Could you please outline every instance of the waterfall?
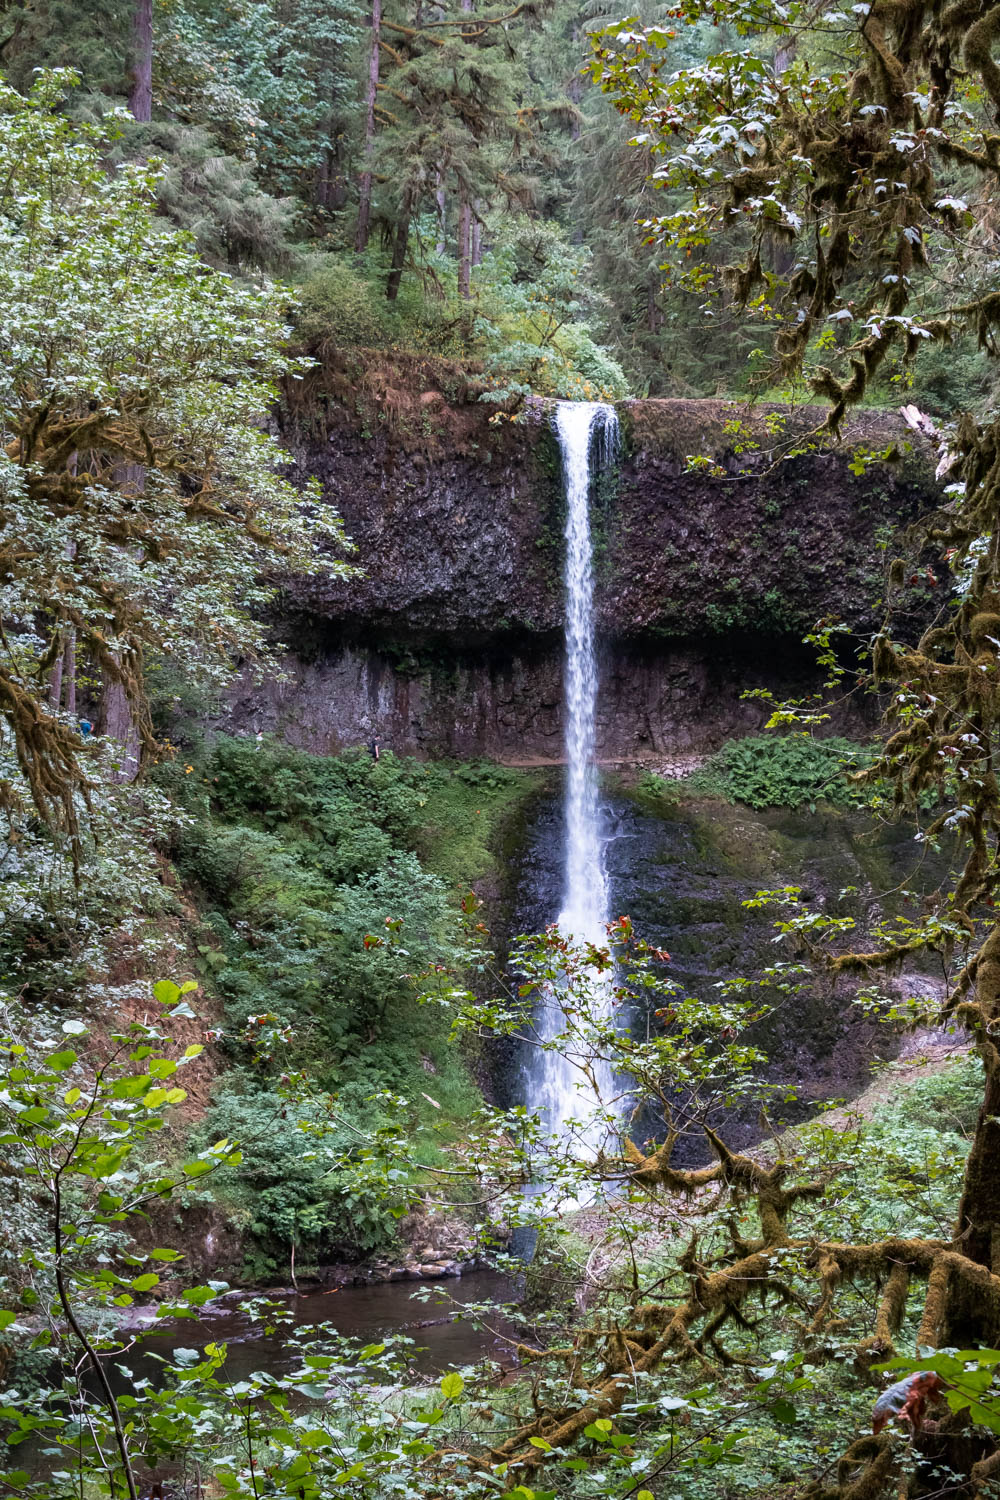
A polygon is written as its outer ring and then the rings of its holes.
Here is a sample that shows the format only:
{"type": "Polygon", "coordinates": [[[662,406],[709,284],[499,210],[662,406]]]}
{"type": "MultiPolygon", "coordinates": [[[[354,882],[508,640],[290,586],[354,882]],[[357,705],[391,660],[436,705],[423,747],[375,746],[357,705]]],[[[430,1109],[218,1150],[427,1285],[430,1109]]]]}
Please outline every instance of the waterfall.
{"type": "MultiPolygon", "coordinates": [[[[564,802],[565,856],[560,932],[578,942],[603,943],[609,910],[597,768],[595,764],[595,723],[598,683],[594,636],[592,547],[589,506],[593,459],[598,467],[612,461],[618,445],[618,425],[614,407],[598,403],[560,402],[556,411],[555,426],[561,451],[566,504],[565,545],[565,669],[564,684],[566,773],[564,802]]],[[[549,1129],[555,1135],[564,1135],[568,1120],[586,1120],[598,1102],[569,1058],[554,1050],[538,1052],[531,1066],[531,1104],[542,1109],[549,1129]]],[[[564,1027],[562,1013],[556,997],[542,1009],[537,1024],[542,1040],[550,1040],[564,1027]]],[[[604,1136],[596,1121],[577,1138],[593,1149],[604,1136]]],[[[606,1096],[611,1074],[597,1077],[599,1091],[606,1096]]]]}

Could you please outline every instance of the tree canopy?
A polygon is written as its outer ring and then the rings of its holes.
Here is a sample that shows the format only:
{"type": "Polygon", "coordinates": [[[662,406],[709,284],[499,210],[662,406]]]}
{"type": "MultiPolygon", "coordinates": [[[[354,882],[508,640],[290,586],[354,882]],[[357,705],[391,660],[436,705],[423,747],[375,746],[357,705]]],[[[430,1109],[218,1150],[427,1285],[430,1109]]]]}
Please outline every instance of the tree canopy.
{"type": "MultiPolygon", "coordinates": [[[[76,833],[76,794],[87,787],[79,728],[44,698],[44,687],[69,633],[106,681],[123,688],[146,754],[155,748],[143,679],[144,658],[155,650],[189,673],[217,673],[237,655],[253,657],[263,646],[262,608],[269,594],[261,569],[277,558],[294,567],[341,569],[323,548],[344,541],[336,518],[313,487],[296,488],[282,471],[286,461],[265,423],[277,381],[300,367],[282,351],[288,295],[275,286],[240,284],[202,264],[184,235],[154,222],[157,165],[124,164],[109,175],[103,157],[107,132],[74,124],[59,109],[69,78],[48,74],[25,99],[7,86],[0,95],[0,158],[2,164],[0,300],[8,348],[2,387],[3,605],[5,647],[0,694],[21,769],[39,812],[76,833]]],[[[7,783],[8,807],[17,792],[7,783]]]]}

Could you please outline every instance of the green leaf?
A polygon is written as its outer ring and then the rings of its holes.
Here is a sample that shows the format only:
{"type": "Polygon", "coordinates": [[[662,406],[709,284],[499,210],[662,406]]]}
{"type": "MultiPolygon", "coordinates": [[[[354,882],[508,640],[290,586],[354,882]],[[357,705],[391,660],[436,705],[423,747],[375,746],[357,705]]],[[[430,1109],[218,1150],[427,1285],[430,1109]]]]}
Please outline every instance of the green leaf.
{"type": "Polygon", "coordinates": [[[159,1284],[160,1277],[155,1273],[149,1272],[141,1275],[133,1279],[130,1284],[135,1291],[142,1292],[148,1291],[159,1284]]]}
{"type": "Polygon", "coordinates": [[[183,1301],[191,1305],[200,1306],[212,1300],[218,1293],[212,1286],[202,1285],[186,1289],[181,1294],[183,1301]]]}
{"type": "Polygon", "coordinates": [[[594,1441],[605,1443],[608,1441],[608,1434],[607,1430],[598,1426],[596,1422],[590,1424],[584,1428],[584,1436],[594,1441]]]}
{"type": "Polygon", "coordinates": [[[181,989],[175,984],[168,980],[159,980],[153,987],[153,993],[156,1000],[162,1005],[172,1005],[176,1003],[182,994],[181,989]]]}
{"type": "Polygon", "coordinates": [[[46,1060],[46,1065],[55,1071],[65,1071],[74,1065],[78,1059],[77,1053],[70,1049],[66,1049],[49,1056],[46,1060]]]}
{"type": "Polygon", "coordinates": [[[440,1388],[446,1400],[457,1399],[462,1393],[464,1389],[464,1378],[457,1372],[450,1372],[441,1379],[440,1388]]]}

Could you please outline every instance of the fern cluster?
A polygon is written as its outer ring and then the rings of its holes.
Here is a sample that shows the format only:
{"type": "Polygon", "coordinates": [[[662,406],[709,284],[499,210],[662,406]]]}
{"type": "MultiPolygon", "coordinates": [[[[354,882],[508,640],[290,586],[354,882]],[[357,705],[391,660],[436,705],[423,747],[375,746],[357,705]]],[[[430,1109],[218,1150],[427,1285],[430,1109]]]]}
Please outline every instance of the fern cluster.
{"type": "Polygon", "coordinates": [[[855,798],[848,779],[850,772],[871,763],[869,750],[840,736],[817,740],[802,734],[749,736],[729,743],[692,776],[690,784],[697,790],[749,805],[756,810],[774,807],[798,808],[824,802],[839,806],[849,805],[855,798]]]}

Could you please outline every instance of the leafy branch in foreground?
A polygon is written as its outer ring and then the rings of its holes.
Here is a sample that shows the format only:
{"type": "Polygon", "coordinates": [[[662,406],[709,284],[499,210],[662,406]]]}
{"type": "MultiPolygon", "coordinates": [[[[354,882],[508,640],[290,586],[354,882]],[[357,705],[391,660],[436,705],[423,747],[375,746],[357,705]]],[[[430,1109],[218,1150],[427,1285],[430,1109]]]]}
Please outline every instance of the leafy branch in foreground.
{"type": "MultiPolygon", "coordinates": [[[[733,0],[726,13],[745,39],[780,38],[784,65],[770,64],[757,45],[721,52],[699,67],[670,74],[661,61],[673,38],[662,28],[610,27],[595,42],[594,73],[660,160],[655,180],[687,191],[685,207],[648,225],[676,267],[687,261],[705,289],[712,284],[770,330],[771,365],[783,378],[800,377],[829,404],[828,426],[836,431],[847,407],[863,399],[891,353],[909,362],[931,343],[966,339],[990,357],[998,351],[1000,305],[986,259],[972,254],[993,236],[989,207],[997,188],[1000,74],[993,56],[998,12],[987,3],[923,6],[889,0],[827,10],[733,0]],[[741,258],[713,257],[725,226],[738,238],[741,258]]],[[[967,1027],[984,1068],[985,1087],[952,1236],[933,1244],[841,1250],[830,1259],[830,1289],[858,1254],[888,1278],[877,1325],[882,1342],[902,1316],[911,1276],[927,1281],[917,1345],[935,1348],[996,1343],[1000,1324],[1000,936],[995,910],[1000,874],[1000,795],[995,762],[1000,720],[1000,465],[1000,417],[962,413],[941,439],[938,475],[949,480],[936,513],[915,527],[910,542],[938,550],[955,586],[927,628],[894,630],[895,607],[903,601],[907,569],[901,558],[890,567],[886,622],[871,644],[871,686],[889,693],[885,749],[864,775],[891,787],[897,809],[917,821],[922,800],[940,804],[921,839],[952,851],[956,872],[925,917],[902,939],[834,956],[834,965],[872,980],[925,948],[942,952],[948,989],[938,1018],[967,1027]]],[[[894,1440],[885,1431],[848,1449],[834,1484],[816,1486],[825,1500],[874,1497],[899,1484],[894,1440]]],[[[1000,1474],[1000,1451],[989,1441],[972,1462],[962,1412],[942,1422],[936,1455],[957,1473],[960,1492],[985,1496],[1000,1474]]],[[[682,20],[694,20],[712,9],[696,0],[679,8],[682,20]]],[[[905,1478],[900,1493],[914,1493],[918,1480],[905,1478]]]]}

